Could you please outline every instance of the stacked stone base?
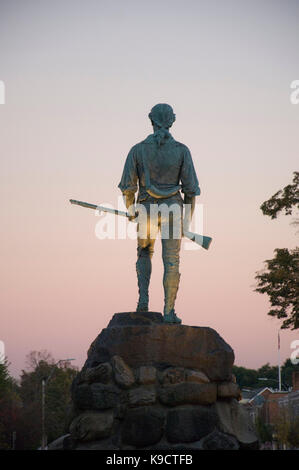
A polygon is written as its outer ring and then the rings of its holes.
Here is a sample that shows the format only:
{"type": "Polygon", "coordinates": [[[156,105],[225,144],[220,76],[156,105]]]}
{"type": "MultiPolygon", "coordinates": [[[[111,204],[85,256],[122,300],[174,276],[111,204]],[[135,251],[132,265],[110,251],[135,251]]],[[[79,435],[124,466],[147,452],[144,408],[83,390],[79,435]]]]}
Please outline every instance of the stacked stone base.
{"type": "Polygon", "coordinates": [[[74,381],[72,387],[73,410],[70,422],[70,435],[63,440],[64,449],[109,450],[156,449],[165,450],[205,450],[257,448],[258,442],[252,425],[246,411],[238,401],[242,395],[231,372],[235,354],[228,344],[213,329],[178,325],[163,324],[162,314],[153,312],[143,313],[125,313],[115,314],[111,321],[91,345],[85,365],[74,381]]]}

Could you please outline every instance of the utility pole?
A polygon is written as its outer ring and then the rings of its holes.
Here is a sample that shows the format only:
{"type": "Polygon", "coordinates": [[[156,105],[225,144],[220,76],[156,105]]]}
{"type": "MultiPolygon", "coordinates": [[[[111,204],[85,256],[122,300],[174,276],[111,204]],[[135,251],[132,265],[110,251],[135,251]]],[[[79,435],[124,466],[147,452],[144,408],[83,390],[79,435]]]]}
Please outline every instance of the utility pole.
{"type": "Polygon", "coordinates": [[[45,394],[46,382],[46,378],[43,378],[42,381],[42,436],[41,449],[44,450],[46,449],[46,441],[45,422],[45,394]]]}
{"type": "Polygon", "coordinates": [[[279,391],[281,391],[281,371],[280,354],[280,334],[278,330],[278,377],[279,387],[279,391]]]}

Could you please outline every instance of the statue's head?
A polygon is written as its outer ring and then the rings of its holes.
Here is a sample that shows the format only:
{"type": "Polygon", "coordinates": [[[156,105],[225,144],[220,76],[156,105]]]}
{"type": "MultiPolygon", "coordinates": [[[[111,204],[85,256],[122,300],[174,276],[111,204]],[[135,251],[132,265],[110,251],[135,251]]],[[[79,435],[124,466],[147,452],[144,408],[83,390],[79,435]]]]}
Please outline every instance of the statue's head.
{"type": "Polygon", "coordinates": [[[150,114],[149,112],[149,117],[151,121],[154,128],[154,129],[158,129],[162,128],[165,129],[169,129],[172,125],[175,120],[175,115],[171,106],[167,104],[157,104],[152,108],[150,114]]]}

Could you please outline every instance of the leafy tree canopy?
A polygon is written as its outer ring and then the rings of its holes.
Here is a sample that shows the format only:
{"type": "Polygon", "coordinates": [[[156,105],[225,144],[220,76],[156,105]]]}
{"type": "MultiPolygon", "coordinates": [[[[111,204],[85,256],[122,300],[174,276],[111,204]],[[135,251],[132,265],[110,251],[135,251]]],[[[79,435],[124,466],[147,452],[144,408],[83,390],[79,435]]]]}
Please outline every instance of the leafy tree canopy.
{"type": "MultiPolygon", "coordinates": [[[[254,291],[264,294],[267,294],[269,298],[271,307],[267,314],[283,320],[281,328],[285,329],[290,328],[294,330],[299,328],[299,276],[298,263],[299,247],[292,250],[285,248],[275,250],[275,255],[273,259],[265,261],[266,267],[263,271],[256,273],[257,286],[254,291]]],[[[299,208],[299,172],[294,172],[293,182],[273,195],[270,199],[264,202],[260,207],[264,215],[268,215],[274,220],[280,212],[284,210],[286,215],[291,215],[294,209],[299,208]]],[[[299,224],[299,218],[294,221],[295,226],[299,224]]]]}
{"type": "Polygon", "coordinates": [[[268,200],[263,203],[260,207],[264,215],[268,215],[273,219],[277,218],[277,216],[280,212],[284,210],[286,215],[291,215],[295,208],[299,209],[299,172],[294,172],[292,184],[287,185],[284,189],[277,192],[268,200]]]}
{"type": "Polygon", "coordinates": [[[18,392],[18,387],[16,382],[9,372],[9,363],[6,358],[0,365],[0,450],[7,450],[12,448],[13,442],[13,434],[16,430],[17,426],[17,421],[20,413],[21,405],[21,401],[18,392]]]}
{"type": "Polygon", "coordinates": [[[291,328],[292,330],[299,328],[299,279],[298,266],[299,248],[290,251],[286,248],[275,250],[275,258],[265,261],[266,269],[256,274],[255,278],[258,282],[255,291],[263,294],[267,293],[272,308],[269,310],[268,315],[276,317],[283,320],[281,328],[284,329],[291,328]]]}
{"type": "MultiPolygon", "coordinates": [[[[256,370],[254,369],[248,369],[244,367],[233,365],[233,373],[236,377],[237,382],[240,388],[250,388],[255,389],[265,387],[278,388],[278,366],[271,366],[268,362],[256,370]],[[260,379],[268,379],[266,380],[258,380],[260,379]]],[[[281,367],[282,385],[286,389],[292,386],[292,373],[299,370],[299,364],[297,365],[292,364],[291,360],[287,359],[281,367]]]]}
{"type": "Polygon", "coordinates": [[[34,351],[27,355],[27,371],[23,370],[21,375],[20,392],[24,407],[24,425],[28,426],[27,435],[27,442],[23,444],[25,448],[36,448],[40,445],[41,431],[41,396],[42,380],[51,377],[46,386],[45,404],[46,430],[49,443],[65,433],[65,428],[69,406],[71,401],[70,388],[73,380],[78,371],[67,362],[57,364],[49,351],[44,350],[42,351],[34,351]]]}

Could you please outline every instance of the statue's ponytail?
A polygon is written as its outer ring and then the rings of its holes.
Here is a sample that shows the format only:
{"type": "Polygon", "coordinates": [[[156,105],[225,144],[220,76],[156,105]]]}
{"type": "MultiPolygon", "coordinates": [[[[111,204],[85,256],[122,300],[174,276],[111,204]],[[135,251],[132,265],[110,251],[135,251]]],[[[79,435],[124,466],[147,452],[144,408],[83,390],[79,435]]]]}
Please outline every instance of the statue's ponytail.
{"type": "Polygon", "coordinates": [[[168,129],[162,127],[160,128],[154,132],[154,137],[156,141],[158,146],[160,146],[166,142],[171,136],[170,131],[169,133],[168,129]]]}
{"type": "Polygon", "coordinates": [[[158,146],[164,144],[171,135],[168,130],[172,125],[175,120],[175,115],[171,106],[167,104],[156,104],[152,109],[149,115],[149,117],[154,125],[155,123],[158,128],[154,133],[154,138],[156,139],[158,146]]]}

